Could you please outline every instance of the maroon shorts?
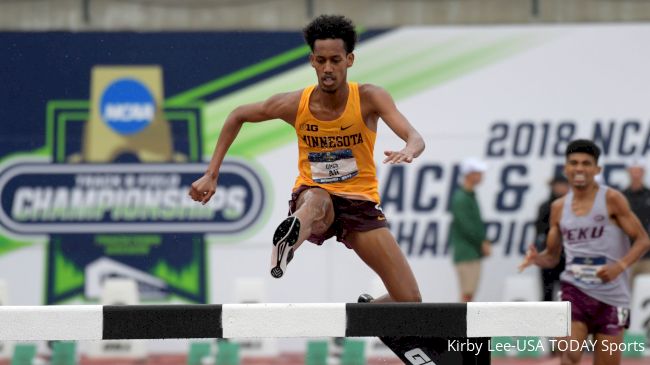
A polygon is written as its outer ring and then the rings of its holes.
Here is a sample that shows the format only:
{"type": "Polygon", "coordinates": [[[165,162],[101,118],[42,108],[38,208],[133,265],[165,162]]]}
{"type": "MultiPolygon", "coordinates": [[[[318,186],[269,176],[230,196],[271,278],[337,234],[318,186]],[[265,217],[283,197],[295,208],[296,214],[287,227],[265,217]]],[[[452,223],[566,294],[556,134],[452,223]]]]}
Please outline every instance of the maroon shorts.
{"type": "Polygon", "coordinates": [[[629,308],[617,307],[607,304],[589,296],[572,284],[565,282],[561,282],[561,300],[571,302],[571,309],[572,321],[584,322],[587,326],[589,333],[610,335],[617,336],[624,328],[629,328],[630,322],[630,312],[629,308]]]}
{"type": "MultiPolygon", "coordinates": [[[[332,200],[335,217],[332,224],[323,235],[312,235],[307,239],[316,244],[320,245],[326,240],[336,235],[337,241],[344,243],[349,249],[350,247],[346,239],[347,235],[350,231],[359,232],[365,232],[379,228],[388,227],[388,223],[381,209],[377,203],[370,201],[350,199],[332,194],[329,194],[332,200]]],[[[302,185],[292,193],[292,196],[289,202],[289,215],[293,214],[297,208],[297,202],[300,195],[305,190],[316,187],[302,185]]]]}

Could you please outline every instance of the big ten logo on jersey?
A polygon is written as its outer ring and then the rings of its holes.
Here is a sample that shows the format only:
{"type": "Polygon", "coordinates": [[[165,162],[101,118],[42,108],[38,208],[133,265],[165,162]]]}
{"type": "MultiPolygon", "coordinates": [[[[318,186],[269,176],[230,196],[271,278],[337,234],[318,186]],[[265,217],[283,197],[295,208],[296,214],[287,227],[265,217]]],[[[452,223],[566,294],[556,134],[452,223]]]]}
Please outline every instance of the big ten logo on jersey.
{"type": "Polygon", "coordinates": [[[405,358],[413,365],[436,365],[426,354],[424,351],[419,348],[415,348],[404,353],[405,358]]]}
{"type": "Polygon", "coordinates": [[[317,125],[309,124],[306,123],[301,125],[300,129],[306,131],[316,132],[319,130],[317,125]]]}

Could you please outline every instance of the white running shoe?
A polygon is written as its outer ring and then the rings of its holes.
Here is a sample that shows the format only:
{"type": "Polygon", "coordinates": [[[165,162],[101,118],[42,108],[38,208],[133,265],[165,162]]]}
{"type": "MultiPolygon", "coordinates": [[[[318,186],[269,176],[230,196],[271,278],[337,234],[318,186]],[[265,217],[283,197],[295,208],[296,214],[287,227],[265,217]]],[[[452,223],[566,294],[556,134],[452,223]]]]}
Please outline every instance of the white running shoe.
{"type": "Polygon", "coordinates": [[[281,278],[285,272],[287,265],[293,257],[294,251],[292,247],[297,242],[300,228],[300,222],[297,217],[293,216],[287,218],[279,225],[274,234],[273,239],[273,247],[271,261],[271,275],[275,278],[281,278]]]}

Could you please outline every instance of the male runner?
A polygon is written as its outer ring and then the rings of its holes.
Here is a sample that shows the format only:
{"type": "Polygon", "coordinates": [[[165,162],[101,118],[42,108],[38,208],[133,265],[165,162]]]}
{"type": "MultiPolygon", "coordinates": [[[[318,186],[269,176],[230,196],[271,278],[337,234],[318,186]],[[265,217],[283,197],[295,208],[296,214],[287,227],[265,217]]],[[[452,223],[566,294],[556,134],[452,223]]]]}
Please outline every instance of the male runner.
{"type": "MultiPolygon", "coordinates": [[[[532,264],[545,268],[551,268],[558,264],[563,247],[566,258],[566,267],[561,276],[561,299],[571,302],[572,308],[571,340],[575,340],[582,346],[591,332],[597,342],[594,350],[594,364],[603,365],[621,364],[621,352],[611,345],[622,343],[624,329],[629,326],[630,288],[627,268],[639,259],[650,247],[650,241],[638,218],[632,212],[626,199],[620,192],[596,182],[595,177],[602,170],[598,165],[600,150],[591,140],[574,140],[566,148],[564,171],[571,187],[569,194],[554,201],[551,206],[550,227],[547,237],[546,249],[540,253],[531,245],[525,258],[519,268],[523,269],[532,264]]],[[[580,364],[582,349],[572,352],[570,348],[561,354],[561,365],[580,364]]]]}
{"type": "Polygon", "coordinates": [[[312,51],[308,59],[316,72],[318,84],[304,89],[275,95],[265,101],[241,106],[232,111],[225,122],[206,173],[192,184],[189,194],[196,201],[206,204],[215,193],[220,166],[226,153],[244,123],[280,119],[295,127],[299,149],[298,173],[290,203],[290,216],[281,223],[274,234],[271,273],[276,278],[282,277],[296,249],[306,239],[318,244],[333,236],[355,251],[362,260],[380,276],[388,291],[387,295],[376,301],[420,302],[421,298],[418,286],[408,262],[388,228],[385,216],[379,207],[379,198],[373,152],[378,122],[380,118],[406,143],[401,150],[385,151],[384,164],[409,163],[423,152],[424,142],[421,136],[398,110],[391,96],[379,86],[347,82],[347,69],[352,66],[355,58],[353,52],[357,38],[353,23],[345,17],[323,15],[312,21],[303,31],[305,39],[312,51]]]}

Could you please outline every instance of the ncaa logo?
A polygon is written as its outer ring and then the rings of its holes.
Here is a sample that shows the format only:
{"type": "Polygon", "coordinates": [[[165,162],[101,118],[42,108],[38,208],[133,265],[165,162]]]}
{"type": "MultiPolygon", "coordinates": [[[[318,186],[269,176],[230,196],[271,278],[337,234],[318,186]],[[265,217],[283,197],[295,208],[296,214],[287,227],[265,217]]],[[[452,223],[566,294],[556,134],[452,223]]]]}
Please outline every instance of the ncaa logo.
{"type": "Polygon", "coordinates": [[[148,88],[142,83],[137,80],[126,78],[116,80],[105,89],[100,101],[101,118],[109,127],[119,134],[124,135],[131,135],[141,131],[153,122],[156,109],[154,98],[148,88]]]}

